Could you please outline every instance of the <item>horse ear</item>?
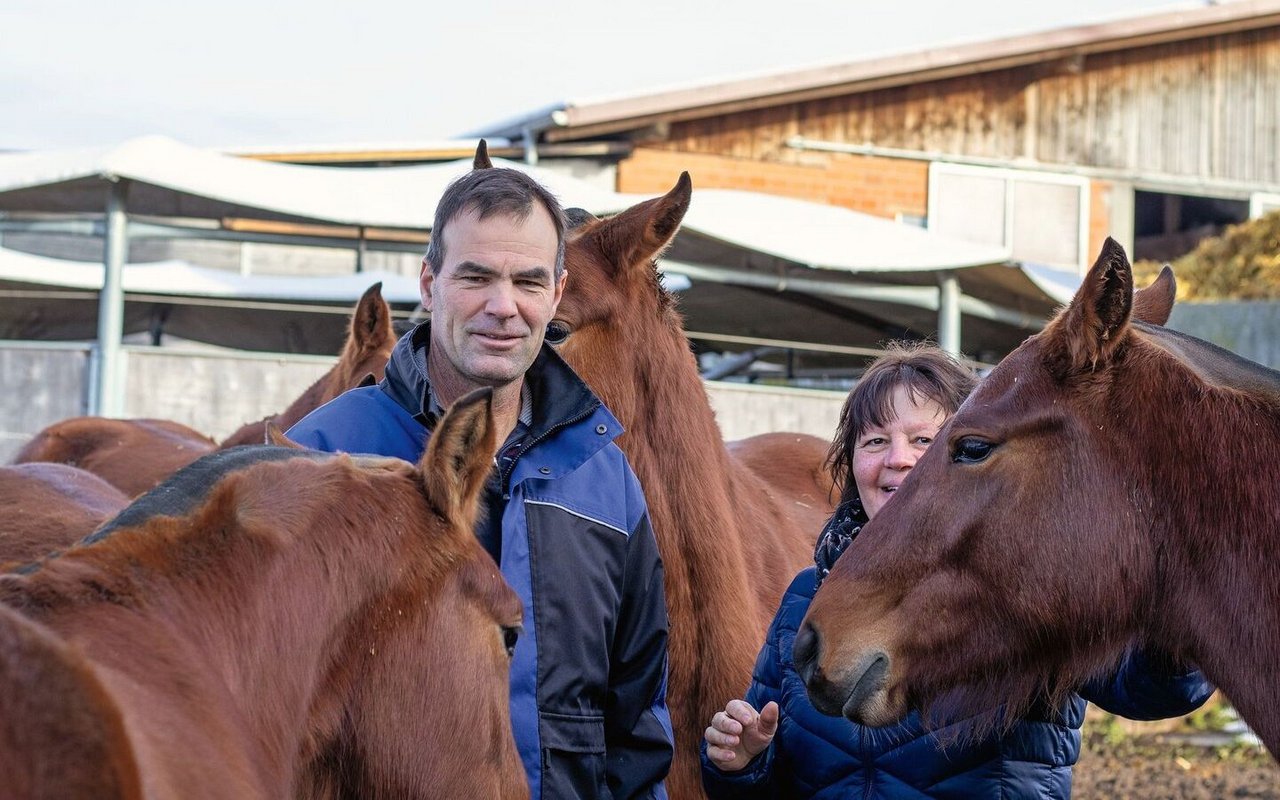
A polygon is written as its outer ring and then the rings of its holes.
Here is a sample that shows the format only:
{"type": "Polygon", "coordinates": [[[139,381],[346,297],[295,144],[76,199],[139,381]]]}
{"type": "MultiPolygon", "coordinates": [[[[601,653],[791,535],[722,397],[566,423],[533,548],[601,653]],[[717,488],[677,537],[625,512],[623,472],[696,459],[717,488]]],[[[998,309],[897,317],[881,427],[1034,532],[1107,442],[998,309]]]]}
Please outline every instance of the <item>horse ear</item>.
{"type": "Polygon", "coordinates": [[[487,142],[483,138],[479,140],[473,161],[473,169],[492,169],[493,165],[488,153],[487,142]]]}
{"type": "Polygon", "coordinates": [[[1150,324],[1161,326],[1166,325],[1176,298],[1176,281],[1171,267],[1166,263],[1155,280],[1149,287],[1135,291],[1132,315],[1134,319],[1150,324]]]}
{"type": "Polygon", "coordinates": [[[1046,366],[1060,378],[1096,369],[1106,364],[1118,349],[1127,331],[1134,300],[1132,270],[1123,248],[1108,236],[1097,260],[1086,276],[1069,306],[1051,322],[1045,333],[1047,343],[1045,351],[1046,366]]]}
{"type": "Polygon", "coordinates": [[[388,346],[396,338],[392,324],[390,307],[381,294],[382,282],[377,282],[366,290],[358,302],[352,317],[347,344],[343,350],[354,348],[360,351],[374,350],[388,346]]]}
{"type": "Polygon", "coordinates": [[[611,265],[620,270],[642,263],[647,268],[667,246],[675,235],[688,209],[691,200],[692,184],[688,172],[683,172],[674,187],[664,196],[640,203],[606,220],[584,234],[584,239],[593,240],[611,265]]]}
{"type": "Polygon", "coordinates": [[[469,531],[474,528],[478,512],[478,498],[492,467],[496,444],[491,415],[492,388],[481,388],[457,400],[440,419],[430,439],[419,466],[428,500],[450,521],[469,531]]]}
{"type": "Polygon", "coordinates": [[[264,443],[268,445],[273,445],[285,447],[292,449],[305,449],[300,445],[286,437],[279,427],[271,420],[264,421],[264,443]]]}

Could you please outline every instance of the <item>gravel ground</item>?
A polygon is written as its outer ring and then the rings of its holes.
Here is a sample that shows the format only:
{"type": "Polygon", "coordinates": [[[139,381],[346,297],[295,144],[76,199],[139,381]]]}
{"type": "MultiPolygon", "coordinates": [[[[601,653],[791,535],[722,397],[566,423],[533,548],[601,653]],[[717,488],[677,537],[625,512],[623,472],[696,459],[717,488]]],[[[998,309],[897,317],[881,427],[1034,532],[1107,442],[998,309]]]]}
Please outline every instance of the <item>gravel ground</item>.
{"type": "Polygon", "coordinates": [[[1084,728],[1084,748],[1074,774],[1073,798],[1083,800],[1227,800],[1233,798],[1269,798],[1280,800],[1280,766],[1257,744],[1237,742],[1229,735],[1190,729],[1186,720],[1163,723],[1126,723],[1092,709],[1084,728]]]}

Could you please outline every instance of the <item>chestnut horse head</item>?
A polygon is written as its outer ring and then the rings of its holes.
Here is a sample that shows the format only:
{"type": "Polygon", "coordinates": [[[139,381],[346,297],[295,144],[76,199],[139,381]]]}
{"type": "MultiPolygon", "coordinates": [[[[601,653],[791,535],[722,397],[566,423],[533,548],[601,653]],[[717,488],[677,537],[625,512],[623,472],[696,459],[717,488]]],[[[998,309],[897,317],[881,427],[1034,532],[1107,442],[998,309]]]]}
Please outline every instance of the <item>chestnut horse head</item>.
{"type": "Polygon", "coordinates": [[[130,500],[124,493],[94,474],[65,464],[37,462],[0,467],[0,507],[8,511],[0,523],[0,564],[11,561],[29,561],[70,545],[86,535],[127,506],[130,500]]]}
{"type": "Polygon", "coordinates": [[[343,349],[336,364],[309,387],[281,413],[257,422],[245,424],[218,445],[223,448],[246,444],[264,444],[266,424],[271,423],[282,430],[286,430],[312,411],[346,391],[371,380],[375,382],[381,380],[396,339],[389,306],[382,296],[380,281],[367,289],[359,300],[352,315],[343,349]]]}
{"type": "Polygon", "coordinates": [[[119,788],[113,796],[289,797],[528,797],[527,783],[510,728],[507,673],[523,608],[472,533],[494,446],[488,390],[463,398],[443,417],[419,465],[388,458],[336,456],[282,447],[236,448],[211,455],[180,472],[66,553],[0,576],[0,641],[17,643],[0,658],[0,716],[25,720],[21,731],[0,722],[0,762],[9,782],[36,786],[35,797],[108,796],[75,793],[82,785],[119,788]]]}
{"type": "Polygon", "coordinates": [[[673,798],[701,795],[697,742],[713,712],[744,691],[767,626],[790,579],[811,560],[815,538],[830,511],[829,478],[823,467],[827,443],[810,436],[780,435],[730,448],[724,443],[685,333],[675,298],[662,285],[655,260],[675,235],[692,199],[691,180],[684,173],[671,191],[604,220],[571,208],[565,259],[568,283],[547,337],[627,429],[618,441],[641,481],[664,566],[666,599],[670,620],[668,697],[677,749],[667,785],[673,798]]]}
{"type": "Polygon", "coordinates": [[[951,419],[894,497],[854,540],[816,596],[797,640],[795,657],[816,708],[875,726],[890,723],[918,705],[935,717],[989,711],[999,703],[1016,713],[1041,693],[1053,698],[1114,669],[1130,648],[1148,648],[1199,666],[1220,687],[1273,751],[1280,745],[1280,682],[1273,662],[1280,649],[1280,562],[1271,556],[1280,540],[1280,375],[1219,348],[1162,327],[1173,301],[1172,273],[1167,268],[1155,285],[1134,295],[1131,270],[1123,250],[1110,239],[1070,305],[998,366],[951,419]]]}

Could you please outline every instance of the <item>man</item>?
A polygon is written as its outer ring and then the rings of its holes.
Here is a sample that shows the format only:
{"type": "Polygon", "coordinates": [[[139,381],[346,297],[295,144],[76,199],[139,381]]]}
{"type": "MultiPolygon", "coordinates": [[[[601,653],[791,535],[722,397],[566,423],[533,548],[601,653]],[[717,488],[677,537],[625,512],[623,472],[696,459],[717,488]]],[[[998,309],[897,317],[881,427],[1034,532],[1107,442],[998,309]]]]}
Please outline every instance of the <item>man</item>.
{"type": "Polygon", "coordinates": [[[350,391],[312,413],[287,432],[298,443],[322,450],[383,454],[416,461],[442,409],[471,389],[491,386],[499,450],[484,496],[487,509],[476,533],[525,603],[525,630],[516,647],[511,674],[511,711],[516,740],[535,798],[666,797],[662,782],[672,755],[670,722],[665,703],[667,619],[662,586],[662,567],[638,481],[614,440],[622,428],[594,394],[543,340],[564,291],[564,213],[557,200],[524,172],[491,168],[482,143],[474,170],[451,184],[440,201],[420,278],[423,303],[432,317],[398,342],[381,384],[350,391]]]}

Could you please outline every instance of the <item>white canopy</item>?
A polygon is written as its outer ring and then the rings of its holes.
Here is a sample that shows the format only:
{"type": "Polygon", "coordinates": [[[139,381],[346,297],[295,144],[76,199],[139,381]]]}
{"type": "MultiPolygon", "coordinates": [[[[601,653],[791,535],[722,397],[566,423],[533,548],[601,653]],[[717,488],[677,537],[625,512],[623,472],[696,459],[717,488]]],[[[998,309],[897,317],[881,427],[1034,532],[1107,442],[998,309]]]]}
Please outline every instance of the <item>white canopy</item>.
{"type": "MultiPolygon", "coordinates": [[[[965,242],[838,207],[743,191],[698,189],[679,236],[667,254],[666,268],[694,281],[684,304],[691,327],[731,333],[744,326],[769,336],[770,325],[788,326],[805,342],[823,334],[838,344],[874,342],[902,334],[938,335],[943,346],[990,353],[1006,351],[1033,329],[1068,295],[1052,281],[1035,279],[1011,263],[1006,249],[965,242]]],[[[416,166],[364,168],[302,166],[251,160],[186,146],[162,137],[143,137],[115,147],[0,155],[0,212],[105,214],[107,246],[98,329],[102,362],[112,362],[123,304],[120,276],[128,233],[124,215],[222,221],[231,218],[336,224],[361,228],[366,241],[395,238],[383,230],[429,230],[437,201],[450,181],[470,169],[470,160],[416,166]]],[[[566,204],[600,215],[612,214],[646,198],[613,192],[549,169],[498,160],[494,162],[531,173],[566,204]]],[[[196,274],[175,272],[174,280],[198,283],[196,274]]],[[[110,367],[97,371],[107,383],[116,379],[110,367]]],[[[109,398],[114,390],[95,387],[94,397],[109,398]]],[[[112,404],[106,398],[96,409],[110,414],[112,404]]]]}
{"type": "MultiPolygon", "coordinates": [[[[128,179],[127,212],[134,215],[215,219],[242,217],[328,223],[371,228],[429,230],[437,202],[447,184],[471,168],[468,160],[426,165],[378,168],[344,168],[293,165],[251,160],[188,146],[153,135],[108,148],[49,151],[0,156],[0,211],[102,213],[105,183],[128,179]]],[[[922,271],[961,268],[1008,262],[1008,250],[953,239],[836,206],[743,191],[698,189],[682,228],[741,252],[762,253],[807,267],[854,272],[922,271]]],[[[649,196],[615,193],[549,169],[496,159],[495,164],[529,172],[564,203],[602,216],[625,209],[649,196]]]]}

